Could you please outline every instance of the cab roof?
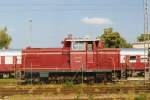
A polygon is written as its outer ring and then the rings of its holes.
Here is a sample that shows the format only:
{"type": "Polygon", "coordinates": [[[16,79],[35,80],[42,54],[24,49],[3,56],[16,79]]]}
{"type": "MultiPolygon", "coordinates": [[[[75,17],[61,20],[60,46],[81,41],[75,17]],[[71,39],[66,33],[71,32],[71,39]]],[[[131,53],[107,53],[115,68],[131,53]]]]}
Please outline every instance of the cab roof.
{"type": "Polygon", "coordinates": [[[71,39],[66,39],[66,41],[71,41],[76,42],[77,41],[81,42],[82,40],[82,42],[87,41],[99,41],[99,39],[95,39],[83,38],[69,38],[71,39]]]}

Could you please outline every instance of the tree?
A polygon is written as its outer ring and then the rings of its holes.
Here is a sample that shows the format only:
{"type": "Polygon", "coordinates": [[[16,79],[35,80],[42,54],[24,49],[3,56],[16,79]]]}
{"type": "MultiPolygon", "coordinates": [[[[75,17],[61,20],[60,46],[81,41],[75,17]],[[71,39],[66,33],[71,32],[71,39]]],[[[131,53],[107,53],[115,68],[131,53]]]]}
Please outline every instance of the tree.
{"type": "Polygon", "coordinates": [[[150,34],[141,34],[141,35],[137,37],[137,41],[139,42],[146,41],[150,40],[150,34]]]}
{"type": "Polygon", "coordinates": [[[1,29],[0,30],[0,49],[4,49],[2,48],[8,49],[10,44],[12,40],[12,39],[7,33],[7,28],[6,27],[1,29]]]}
{"type": "Polygon", "coordinates": [[[100,36],[98,37],[105,42],[104,43],[104,44],[106,48],[128,48],[132,47],[131,44],[127,43],[127,42],[124,38],[120,36],[119,32],[113,32],[113,28],[106,28],[105,30],[104,28],[104,33],[100,36]]]}

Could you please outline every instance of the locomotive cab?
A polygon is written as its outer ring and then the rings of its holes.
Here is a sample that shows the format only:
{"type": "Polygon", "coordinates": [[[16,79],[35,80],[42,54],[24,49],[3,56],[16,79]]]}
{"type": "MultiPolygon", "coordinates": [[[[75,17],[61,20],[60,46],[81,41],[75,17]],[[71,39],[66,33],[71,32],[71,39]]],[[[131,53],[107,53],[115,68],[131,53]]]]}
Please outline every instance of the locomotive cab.
{"type": "Polygon", "coordinates": [[[70,38],[66,38],[64,42],[64,48],[69,48],[70,52],[69,56],[70,58],[70,64],[71,70],[77,71],[78,70],[87,70],[89,71],[98,70],[97,67],[97,50],[101,48],[103,48],[103,42],[98,39],[81,38],[76,38],[68,37],[70,38]]]}
{"type": "MultiPolygon", "coordinates": [[[[70,38],[66,38],[64,42],[64,48],[69,48],[69,55],[68,53],[69,58],[69,62],[71,71],[77,73],[81,74],[83,72],[86,81],[90,81],[90,83],[93,79],[96,82],[104,81],[106,79],[111,80],[111,71],[106,71],[102,72],[100,57],[99,52],[100,49],[103,49],[104,45],[102,41],[98,39],[81,38],[76,38],[68,37],[70,38]]],[[[79,75],[81,76],[83,75],[79,75]]]]}

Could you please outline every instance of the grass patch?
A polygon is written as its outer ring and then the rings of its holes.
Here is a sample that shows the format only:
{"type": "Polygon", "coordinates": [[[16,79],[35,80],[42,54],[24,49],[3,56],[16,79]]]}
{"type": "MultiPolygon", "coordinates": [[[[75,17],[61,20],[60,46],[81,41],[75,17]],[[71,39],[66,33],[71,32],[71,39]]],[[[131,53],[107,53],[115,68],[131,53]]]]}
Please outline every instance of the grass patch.
{"type": "Polygon", "coordinates": [[[135,96],[134,100],[149,100],[147,98],[147,94],[146,93],[142,93],[140,94],[136,96],[135,96]]]}

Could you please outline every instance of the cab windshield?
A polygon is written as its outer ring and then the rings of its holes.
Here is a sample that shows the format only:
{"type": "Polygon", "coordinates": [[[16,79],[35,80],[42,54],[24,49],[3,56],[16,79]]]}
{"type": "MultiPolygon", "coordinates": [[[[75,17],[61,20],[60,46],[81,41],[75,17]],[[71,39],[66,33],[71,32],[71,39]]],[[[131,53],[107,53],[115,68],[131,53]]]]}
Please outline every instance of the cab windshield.
{"type": "Polygon", "coordinates": [[[74,42],[72,42],[72,50],[79,51],[85,50],[85,43],[84,42],[76,41],[74,42]]]}

